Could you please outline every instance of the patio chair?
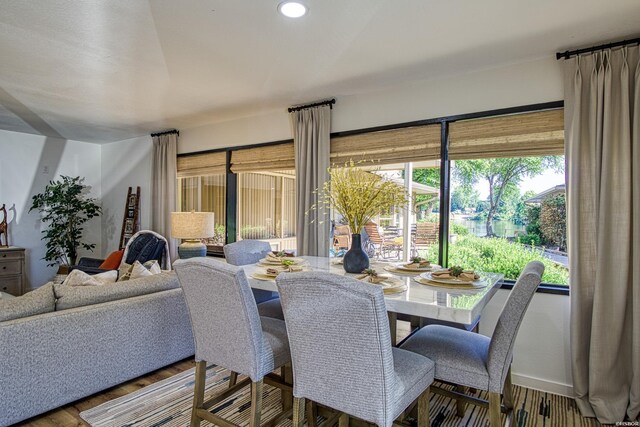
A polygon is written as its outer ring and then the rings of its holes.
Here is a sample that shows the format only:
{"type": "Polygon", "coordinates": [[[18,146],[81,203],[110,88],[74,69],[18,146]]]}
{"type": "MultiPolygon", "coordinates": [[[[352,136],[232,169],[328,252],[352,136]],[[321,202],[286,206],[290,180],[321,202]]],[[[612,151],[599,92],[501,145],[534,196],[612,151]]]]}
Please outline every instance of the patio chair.
{"type": "MultiPolygon", "coordinates": [[[[174,266],[183,291],[191,320],[195,344],[196,371],[191,426],[199,426],[202,419],[217,425],[230,427],[235,425],[212,412],[211,408],[250,384],[251,388],[250,427],[258,427],[260,424],[264,383],[286,390],[292,386],[284,382],[284,378],[271,373],[274,369],[284,367],[291,361],[285,322],[277,319],[260,317],[244,271],[238,268],[210,258],[194,258],[177,261],[174,266]],[[224,367],[232,372],[229,378],[229,389],[204,402],[206,371],[207,363],[224,367]],[[237,374],[247,375],[247,379],[237,382],[237,374]]],[[[278,415],[273,425],[291,414],[290,409],[278,415]]]]}
{"type": "Polygon", "coordinates": [[[466,402],[489,407],[490,427],[501,426],[501,411],[507,412],[509,417],[513,409],[513,398],[511,386],[511,364],[513,356],[513,349],[518,330],[528,306],[540,282],[545,267],[540,261],[532,261],[525,267],[513,288],[504,306],[491,338],[461,329],[438,325],[426,326],[415,333],[401,345],[402,349],[412,351],[430,358],[435,362],[435,379],[458,385],[455,392],[432,386],[434,392],[457,399],[457,416],[464,416],[466,402]],[[467,387],[488,391],[489,397],[488,402],[468,397],[465,393],[467,387]]]}
{"type": "MultiPolygon", "coordinates": [[[[427,358],[392,346],[388,319],[382,289],[352,278],[321,272],[303,272],[277,276],[276,283],[282,299],[294,371],[294,427],[301,427],[304,421],[305,399],[310,410],[314,402],[344,413],[340,417],[340,426],[348,426],[348,417],[353,416],[382,427],[388,427],[418,400],[418,427],[429,426],[429,388],[433,379],[433,362],[427,358]]],[[[309,410],[309,425],[316,424],[311,415],[315,411],[309,410]]],[[[331,425],[332,417],[326,424],[331,425]]]]}
{"type": "Polygon", "coordinates": [[[425,249],[433,245],[438,243],[439,235],[439,223],[427,222],[416,223],[416,230],[415,235],[411,236],[415,239],[412,243],[412,248],[417,254],[420,249],[425,249]]]}
{"type": "Polygon", "coordinates": [[[369,239],[367,244],[369,248],[367,252],[370,256],[377,257],[388,258],[391,251],[396,251],[398,256],[401,249],[402,248],[391,240],[386,239],[381,233],[378,225],[374,222],[368,222],[364,227],[369,239]]]}
{"type": "MultiPolygon", "coordinates": [[[[225,245],[223,249],[227,263],[238,266],[254,264],[266,257],[268,253],[272,252],[271,245],[267,242],[256,240],[246,239],[225,245]]],[[[259,315],[279,319],[283,319],[282,309],[277,294],[273,292],[257,289],[251,289],[258,307],[259,315]]]]}

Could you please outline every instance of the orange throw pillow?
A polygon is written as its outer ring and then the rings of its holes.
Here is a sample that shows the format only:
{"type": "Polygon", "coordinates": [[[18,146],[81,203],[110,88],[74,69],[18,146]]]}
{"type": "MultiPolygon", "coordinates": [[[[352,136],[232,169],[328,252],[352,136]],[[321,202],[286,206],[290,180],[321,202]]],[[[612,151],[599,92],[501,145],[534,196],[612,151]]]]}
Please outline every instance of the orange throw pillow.
{"type": "Polygon", "coordinates": [[[112,252],[99,267],[101,269],[114,270],[118,269],[121,263],[124,253],[124,249],[112,252]]]}

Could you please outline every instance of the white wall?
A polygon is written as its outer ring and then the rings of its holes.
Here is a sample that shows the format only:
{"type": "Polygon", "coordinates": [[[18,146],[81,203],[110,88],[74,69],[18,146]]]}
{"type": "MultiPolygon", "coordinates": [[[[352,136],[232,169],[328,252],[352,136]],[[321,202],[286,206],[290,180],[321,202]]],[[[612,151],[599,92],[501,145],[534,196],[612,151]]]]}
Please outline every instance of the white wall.
{"type": "MultiPolygon", "coordinates": [[[[332,114],[332,131],[336,132],[445,116],[561,100],[563,96],[561,64],[552,57],[539,60],[486,70],[382,88],[376,92],[364,94],[331,94],[337,101],[332,114]]],[[[284,105],[280,110],[256,116],[180,130],[178,153],[184,153],[226,147],[289,139],[291,135],[286,109],[284,105]]]]}
{"type": "Polygon", "coordinates": [[[150,136],[145,136],[103,145],[101,146],[102,170],[102,203],[103,207],[102,224],[103,233],[102,242],[103,251],[102,255],[107,256],[111,251],[118,250],[128,186],[135,192],[137,186],[141,186],[140,215],[140,221],[141,229],[149,229],[151,222],[152,141],[150,136]]]}
{"type": "MultiPolygon", "coordinates": [[[[45,246],[41,239],[42,223],[38,212],[28,213],[33,195],[41,192],[49,181],[56,179],[61,175],[85,177],[85,184],[91,187],[90,197],[101,198],[100,146],[82,142],[0,130],[0,205],[7,204],[10,239],[10,244],[26,248],[26,272],[28,287],[35,288],[44,284],[56,274],[56,267],[47,267],[44,260],[45,246]]],[[[101,220],[97,218],[87,222],[83,241],[97,244],[94,254],[100,255],[102,251],[101,242],[101,220]]],[[[81,250],[80,255],[91,255],[81,250]]]]}

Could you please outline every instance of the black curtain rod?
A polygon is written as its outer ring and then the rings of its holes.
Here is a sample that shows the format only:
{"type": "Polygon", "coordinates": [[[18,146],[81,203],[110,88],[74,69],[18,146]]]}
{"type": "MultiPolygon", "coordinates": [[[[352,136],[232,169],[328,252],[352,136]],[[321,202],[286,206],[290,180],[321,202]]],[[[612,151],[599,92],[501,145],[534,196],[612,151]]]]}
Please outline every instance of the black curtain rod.
{"type": "Polygon", "coordinates": [[[610,49],[616,47],[640,43],[640,38],[633,38],[635,39],[624,40],[616,42],[595,46],[587,48],[579,49],[571,51],[559,52],[556,53],[556,60],[564,59],[568,59],[572,56],[578,55],[584,53],[588,53],[597,51],[601,50],[610,49]]]}
{"type": "Polygon", "coordinates": [[[179,135],[179,131],[175,129],[170,130],[156,133],[152,133],[151,136],[153,137],[170,134],[174,134],[174,133],[179,135]]]}
{"type": "Polygon", "coordinates": [[[296,111],[300,111],[300,110],[319,106],[328,105],[329,105],[332,110],[332,105],[336,103],[336,99],[330,99],[332,100],[328,100],[310,104],[293,107],[288,108],[288,112],[290,113],[296,111]]]}

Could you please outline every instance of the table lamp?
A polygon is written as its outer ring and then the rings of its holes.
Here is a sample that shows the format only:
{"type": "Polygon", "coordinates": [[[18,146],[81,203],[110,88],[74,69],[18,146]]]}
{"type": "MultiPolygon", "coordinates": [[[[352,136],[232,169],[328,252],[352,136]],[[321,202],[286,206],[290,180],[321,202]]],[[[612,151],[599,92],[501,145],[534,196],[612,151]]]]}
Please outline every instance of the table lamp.
{"type": "Polygon", "coordinates": [[[183,242],[179,245],[178,250],[179,257],[183,259],[206,256],[207,246],[199,240],[205,238],[214,237],[214,213],[210,212],[190,212],[171,212],[171,234],[174,239],[183,239],[183,242]]]}

